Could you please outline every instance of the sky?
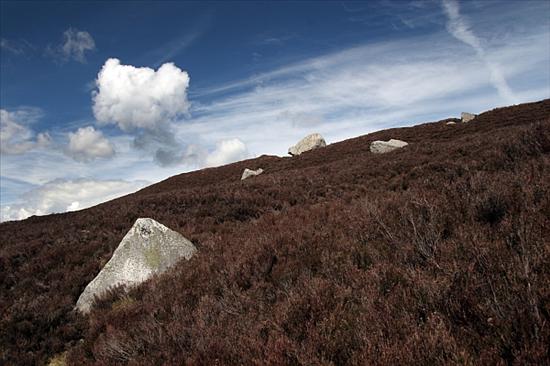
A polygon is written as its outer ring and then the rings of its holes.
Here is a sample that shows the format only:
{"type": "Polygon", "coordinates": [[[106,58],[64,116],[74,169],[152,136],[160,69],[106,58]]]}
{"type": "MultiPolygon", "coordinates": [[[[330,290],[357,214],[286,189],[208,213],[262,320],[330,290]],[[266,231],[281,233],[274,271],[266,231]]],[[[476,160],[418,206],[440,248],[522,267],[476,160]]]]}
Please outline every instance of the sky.
{"type": "Polygon", "coordinates": [[[319,132],[329,144],[382,129],[459,116],[462,111],[477,113],[497,107],[550,98],[550,1],[460,1],[456,0],[299,2],[46,2],[0,1],[0,221],[23,219],[30,216],[82,209],[134,191],[177,174],[268,154],[284,156],[290,146],[309,133],[319,132]]]}

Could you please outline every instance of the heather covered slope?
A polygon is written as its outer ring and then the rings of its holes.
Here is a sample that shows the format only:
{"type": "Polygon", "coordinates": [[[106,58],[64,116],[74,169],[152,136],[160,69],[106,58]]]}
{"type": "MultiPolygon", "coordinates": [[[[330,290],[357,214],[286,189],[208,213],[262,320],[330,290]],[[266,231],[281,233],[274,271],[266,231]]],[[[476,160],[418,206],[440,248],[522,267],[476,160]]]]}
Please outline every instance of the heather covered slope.
{"type": "Polygon", "coordinates": [[[448,126],[443,122],[382,131],[331,145],[293,158],[262,157],[225,166],[176,176],[131,195],[82,211],[0,224],[0,364],[43,364],[52,356],[69,348],[68,364],[321,364],[535,364],[548,362],[550,304],[550,99],[545,101],[489,111],[470,123],[448,126]],[[125,296],[116,291],[101,301],[88,319],[70,312],[82,289],[97,274],[137,217],[150,217],[191,239],[199,251],[195,257],[125,296]],[[369,142],[392,138],[408,141],[408,147],[378,156],[369,152],[369,142]],[[261,176],[239,181],[244,167],[265,169],[261,176]]]}

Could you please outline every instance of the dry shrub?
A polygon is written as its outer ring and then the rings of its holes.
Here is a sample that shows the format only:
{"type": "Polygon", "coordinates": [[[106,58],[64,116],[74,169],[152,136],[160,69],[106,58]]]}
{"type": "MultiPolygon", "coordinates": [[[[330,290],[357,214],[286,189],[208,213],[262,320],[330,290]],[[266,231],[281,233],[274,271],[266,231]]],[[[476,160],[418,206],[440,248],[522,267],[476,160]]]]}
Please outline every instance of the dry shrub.
{"type": "Polygon", "coordinates": [[[477,117],[475,122],[450,128],[441,122],[379,132],[346,141],[290,159],[264,156],[253,160],[176,176],[123,198],[77,212],[39,217],[0,224],[0,364],[44,364],[54,355],[68,349],[67,364],[81,365],[230,364],[305,364],[309,365],[372,364],[542,364],[549,363],[550,259],[550,100],[490,111],[477,117]],[[190,238],[200,250],[194,258],[128,292],[116,288],[98,300],[87,319],[71,311],[80,293],[99,271],[137,217],[151,217],[190,238]],[[370,154],[368,146],[372,140],[396,138],[410,142],[408,147],[383,155],[370,154]],[[263,167],[265,174],[242,182],[239,177],[245,167],[263,167]]]}

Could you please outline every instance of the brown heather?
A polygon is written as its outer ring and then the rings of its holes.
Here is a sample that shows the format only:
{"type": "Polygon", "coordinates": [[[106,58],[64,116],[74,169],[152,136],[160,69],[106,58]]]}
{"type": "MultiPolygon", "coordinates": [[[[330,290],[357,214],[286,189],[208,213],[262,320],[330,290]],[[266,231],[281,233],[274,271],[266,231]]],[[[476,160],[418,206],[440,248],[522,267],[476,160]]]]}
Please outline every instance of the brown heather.
{"type": "Polygon", "coordinates": [[[266,156],[221,167],[179,175],[125,197],[78,212],[45,216],[0,224],[0,365],[41,365],[65,351],[68,365],[183,365],[283,364],[294,365],[531,365],[549,364],[550,314],[550,100],[488,111],[470,123],[447,126],[443,121],[373,133],[292,158],[266,156]],[[88,319],[71,311],[83,288],[100,270],[137,217],[151,217],[191,239],[200,250],[195,257],[125,295],[117,289],[100,300],[88,319]],[[369,153],[370,141],[391,138],[408,141],[410,146],[381,156],[369,153]],[[265,174],[240,182],[243,168],[264,168],[265,174]]]}

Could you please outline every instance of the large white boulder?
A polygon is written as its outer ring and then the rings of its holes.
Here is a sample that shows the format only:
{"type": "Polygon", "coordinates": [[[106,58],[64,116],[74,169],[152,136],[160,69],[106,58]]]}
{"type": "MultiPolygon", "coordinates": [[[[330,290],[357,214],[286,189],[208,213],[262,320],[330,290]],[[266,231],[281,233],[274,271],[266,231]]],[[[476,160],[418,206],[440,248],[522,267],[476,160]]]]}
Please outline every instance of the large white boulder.
{"type": "Polygon", "coordinates": [[[165,271],[181,259],[190,259],[196,251],[195,246],[180,234],[149,218],[139,218],[122,240],[110,259],[99,273],[87,286],[77,301],[76,308],[83,313],[88,313],[94,300],[94,296],[99,296],[103,294],[110,288],[120,285],[127,287],[135,286],[145,281],[155,274],[161,273],[165,271]]]}
{"type": "Polygon", "coordinates": [[[252,176],[256,176],[261,174],[263,173],[263,169],[260,168],[256,170],[252,170],[247,168],[245,168],[242,175],[241,180],[244,180],[252,176]]]}
{"type": "Polygon", "coordinates": [[[391,139],[387,141],[373,141],[370,145],[370,151],[373,153],[386,153],[403,147],[408,145],[408,143],[403,141],[394,139],[391,139]]]}
{"type": "Polygon", "coordinates": [[[461,115],[461,121],[464,123],[468,122],[474,119],[477,116],[474,114],[469,113],[465,112],[462,112],[461,115]]]}
{"type": "Polygon", "coordinates": [[[312,150],[318,148],[327,146],[323,137],[319,133],[315,133],[309,135],[305,137],[296,144],[288,149],[288,154],[294,156],[302,154],[304,152],[312,150]]]}

